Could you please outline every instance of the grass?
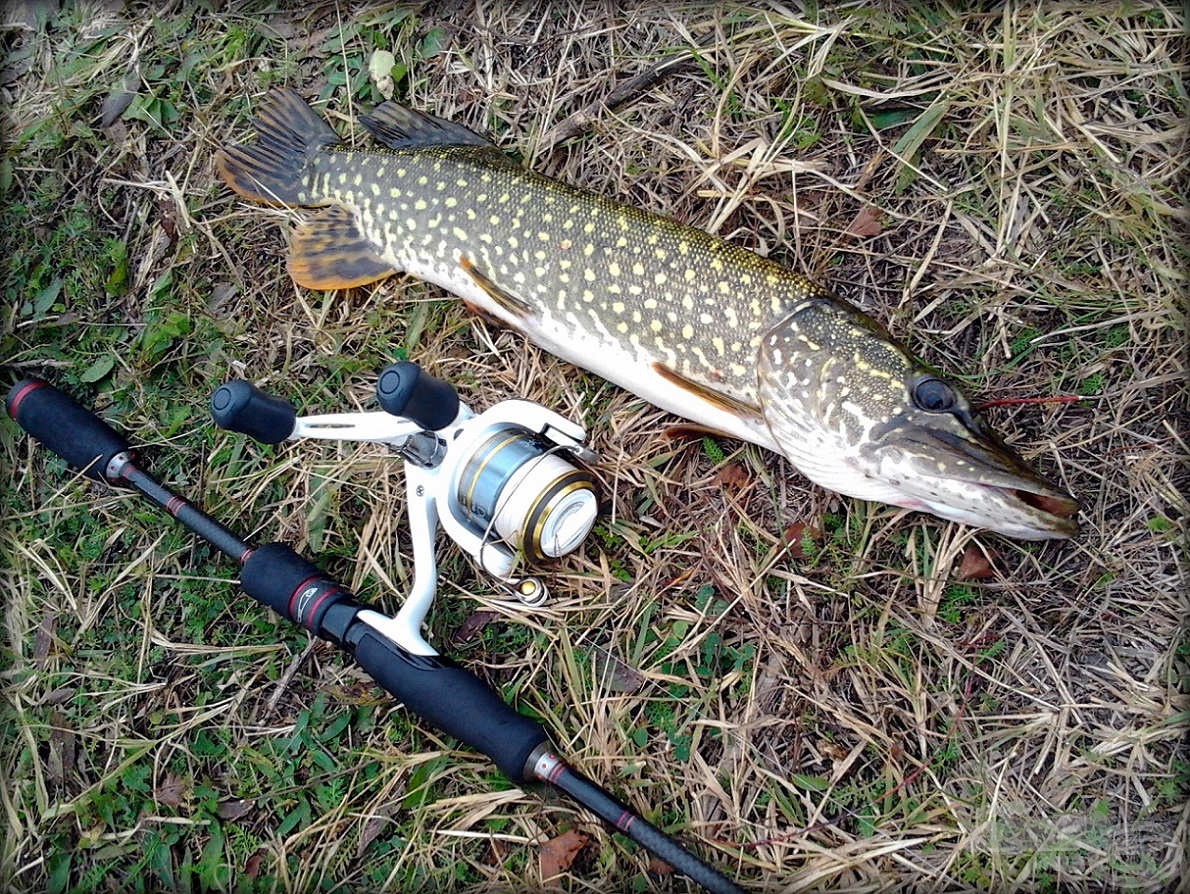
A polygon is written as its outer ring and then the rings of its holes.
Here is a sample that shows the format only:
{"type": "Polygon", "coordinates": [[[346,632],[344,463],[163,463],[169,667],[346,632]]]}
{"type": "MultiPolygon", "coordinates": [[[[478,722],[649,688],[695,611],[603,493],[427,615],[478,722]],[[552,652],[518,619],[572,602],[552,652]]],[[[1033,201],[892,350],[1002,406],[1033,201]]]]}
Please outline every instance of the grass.
{"type": "MultiPolygon", "coordinates": [[[[664,826],[717,846],[715,862],[751,889],[874,889],[882,887],[1165,890],[1185,874],[1190,777],[1190,611],[1179,575],[1185,540],[1184,350],[1186,243],[1185,21],[1175,5],[1027,4],[982,14],[957,5],[730,8],[643,5],[630,15],[587,4],[476,4],[267,12],[81,5],[5,8],[0,89],[7,136],[0,165],[4,361],[8,376],[46,374],[131,432],[157,475],[258,539],[289,539],[377,604],[394,607],[411,574],[399,465],[371,447],[302,445],[266,450],[210,426],[205,400],[226,379],[244,375],[314,411],[367,405],[374,371],[403,352],[457,383],[474,406],[523,395],[581,418],[593,433],[607,512],[582,553],[546,570],[555,599],[535,614],[499,606],[497,589],[449,550],[431,631],[526,711],[544,720],[579,766],[664,826]],[[401,277],[339,295],[301,291],[284,272],[286,216],[243,206],[212,177],[212,152],[244,135],[260,92],[281,83],[322,101],[342,133],[381,95],[370,62],[389,51],[394,93],[414,105],[486,130],[541,171],[672,214],[813,273],[881,319],[923,356],[987,398],[1084,394],[1082,402],[995,408],[995,426],[1082,499],[1086,529],[1073,543],[1023,544],[819,490],[774,455],[724,439],[667,438],[671,417],[467,314],[448,295],[401,277]],[[548,132],[643,69],[687,52],[693,61],[557,146],[548,132]],[[992,578],[958,580],[958,560],[973,546],[992,555],[992,578]],[[496,612],[479,634],[462,643],[456,633],[478,608],[496,612]],[[880,232],[858,238],[847,228],[868,205],[880,232]],[[792,522],[802,534],[796,551],[781,536],[792,522]]],[[[551,886],[566,890],[688,890],[686,881],[649,874],[647,856],[553,794],[515,789],[482,759],[412,721],[351,665],[235,592],[232,570],[141,503],[75,478],[10,424],[0,425],[4,621],[0,761],[0,886],[7,890],[474,890],[539,888],[537,846],[571,827],[593,832],[596,845],[551,886]]]]}

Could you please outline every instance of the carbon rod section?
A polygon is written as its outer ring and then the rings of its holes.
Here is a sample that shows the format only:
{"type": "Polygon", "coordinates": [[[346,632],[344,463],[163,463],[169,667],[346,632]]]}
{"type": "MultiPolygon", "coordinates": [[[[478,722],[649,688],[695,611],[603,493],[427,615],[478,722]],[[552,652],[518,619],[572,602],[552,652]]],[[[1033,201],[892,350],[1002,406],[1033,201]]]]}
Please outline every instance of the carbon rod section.
{"type": "Polygon", "coordinates": [[[201,538],[238,563],[242,563],[251,551],[251,547],[227,528],[163,485],[150,475],[129,462],[124,464],[119,473],[121,479],[201,538]]]}
{"type": "Polygon", "coordinates": [[[629,808],[615,799],[601,787],[557,758],[553,758],[558,762],[543,773],[542,764],[538,764],[540,778],[564,792],[624,834],[713,894],[742,894],[742,889],[675,840],[642,818],[629,808]]]}

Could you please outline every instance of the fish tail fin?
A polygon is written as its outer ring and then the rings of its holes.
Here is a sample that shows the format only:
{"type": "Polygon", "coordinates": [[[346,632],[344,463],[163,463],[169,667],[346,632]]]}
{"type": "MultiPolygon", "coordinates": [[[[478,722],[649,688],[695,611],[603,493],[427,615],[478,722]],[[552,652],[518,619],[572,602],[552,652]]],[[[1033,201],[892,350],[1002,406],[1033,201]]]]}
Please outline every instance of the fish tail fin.
{"type": "Polygon", "coordinates": [[[260,138],[253,144],[224,147],[216,154],[215,165],[218,175],[240,196],[255,201],[270,204],[308,204],[311,197],[304,194],[302,172],[307,158],[322,147],[339,141],[338,135],[297,93],[289,89],[279,89],[270,92],[263,103],[254,124],[260,138]]]}

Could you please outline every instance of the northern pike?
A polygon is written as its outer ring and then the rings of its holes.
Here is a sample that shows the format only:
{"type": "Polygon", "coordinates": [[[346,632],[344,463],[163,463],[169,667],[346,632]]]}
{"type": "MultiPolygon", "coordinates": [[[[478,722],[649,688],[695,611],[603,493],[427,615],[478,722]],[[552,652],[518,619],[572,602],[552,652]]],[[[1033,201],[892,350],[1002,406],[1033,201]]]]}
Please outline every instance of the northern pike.
{"type": "Polygon", "coordinates": [[[1077,532],[1077,504],[1070,495],[1048,483],[996,436],[959,388],[912,355],[870,316],[796,272],[701,230],[525,169],[481,135],[452,122],[387,101],[359,120],[380,146],[362,149],[349,145],[294,92],[277,89],[260,104],[255,143],[226,147],[215,156],[218,174],[237,194],[259,203],[318,208],[292,235],[288,269],[298,284],[313,289],[355,288],[401,271],[436,284],[526,335],[549,352],[605,378],[670,412],[780,453],[813,482],[846,495],[898,505],[1024,539],[1066,538],[1077,532]]]}

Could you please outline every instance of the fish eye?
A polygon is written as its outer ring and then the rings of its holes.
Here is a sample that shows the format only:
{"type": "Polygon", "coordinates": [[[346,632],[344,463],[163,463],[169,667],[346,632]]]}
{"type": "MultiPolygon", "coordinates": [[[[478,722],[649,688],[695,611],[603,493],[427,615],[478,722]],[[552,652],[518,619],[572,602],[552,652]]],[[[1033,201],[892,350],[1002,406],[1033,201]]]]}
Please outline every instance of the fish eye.
{"type": "Polygon", "coordinates": [[[943,380],[932,376],[920,379],[913,387],[912,397],[916,406],[923,410],[933,412],[943,412],[953,409],[956,404],[956,397],[954,389],[943,380]]]}

